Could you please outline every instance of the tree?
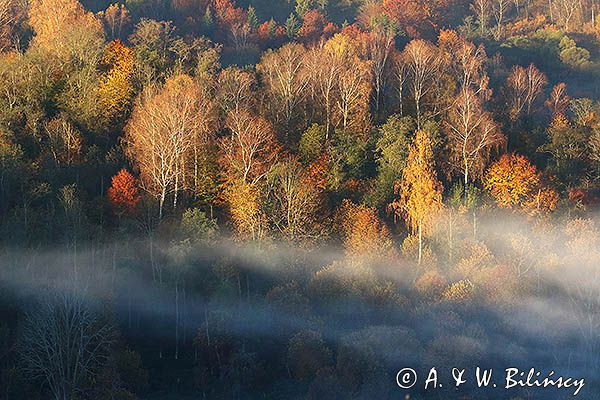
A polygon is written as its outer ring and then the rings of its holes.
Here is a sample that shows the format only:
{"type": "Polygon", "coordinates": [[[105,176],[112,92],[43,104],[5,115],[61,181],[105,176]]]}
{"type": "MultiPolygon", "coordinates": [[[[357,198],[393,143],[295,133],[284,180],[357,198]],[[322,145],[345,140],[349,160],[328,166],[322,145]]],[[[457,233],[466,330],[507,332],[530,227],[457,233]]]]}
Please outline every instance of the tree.
{"type": "Polygon", "coordinates": [[[550,0],[548,4],[549,4],[551,20],[558,22],[558,24],[565,28],[566,31],[570,31],[569,30],[571,23],[575,18],[582,5],[581,0],[550,0]]]}
{"type": "Polygon", "coordinates": [[[328,139],[331,134],[333,124],[332,120],[336,85],[338,77],[344,66],[341,59],[331,52],[321,48],[315,48],[309,50],[307,62],[307,72],[310,77],[310,92],[312,97],[309,102],[312,106],[314,111],[319,113],[319,109],[324,114],[322,119],[326,129],[328,139]]]}
{"type": "Polygon", "coordinates": [[[86,11],[82,5],[76,0],[33,0],[29,9],[29,22],[35,34],[32,44],[55,56],[63,64],[70,63],[74,60],[89,65],[94,65],[100,56],[104,40],[102,27],[100,21],[90,12],[86,11]]]}
{"type": "Polygon", "coordinates": [[[60,164],[63,163],[69,165],[79,161],[82,150],[82,136],[78,129],[71,124],[67,119],[65,115],[59,115],[58,117],[51,120],[45,125],[44,129],[48,142],[48,146],[55,161],[60,164]]]}
{"type": "Polygon", "coordinates": [[[337,88],[338,95],[336,101],[336,109],[339,122],[336,123],[341,125],[342,130],[348,130],[359,133],[366,132],[369,127],[369,111],[371,91],[372,73],[370,62],[364,61],[357,57],[352,57],[344,62],[343,67],[338,76],[337,88]]]}
{"type": "Polygon", "coordinates": [[[417,118],[417,126],[420,130],[421,124],[421,104],[422,100],[429,92],[433,88],[433,84],[439,64],[438,61],[437,48],[431,43],[421,39],[417,39],[410,42],[405,48],[403,52],[403,56],[411,78],[409,85],[415,103],[417,118]]]}
{"type": "Polygon", "coordinates": [[[144,84],[149,83],[163,76],[172,63],[172,53],[177,42],[177,38],[175,34],[175,28],[170,21],[157,21],[150,19],[143,18],[136,25],[134,31],[129,37],[129,42],[133,45],[136,56],[136,73],[140,75],[138,79],[144,84]]]}
{"type": "Polygon", "coordinates": [[[292,372],[297,379],[304,380],[312,379],[318,372],[322,368],[332,364],[332,355],[331,351],[326,345],[319,332],[311,330],[305,330],[297,333],[290,338],[287,350],[287,356],[288,362],[291,366],[292,372]]]}
{"type": "Polygon", "coordinates": [[[398,28],[395,24],[385,20],[377,19],[373,19],[373,26],[367,41],[367,58],[370,62],[372,71],[374,95],[375,111],[379,112],[383,96],[382,96],[386,83],[386,72],[389,67],[390,61],[390,56],[394,47],[394,40],[396,36],[398,28]]]}
{"type": "Polygon", "coordinates": [[[487,60],[487,56],[483,45],[476,45],[457,35],[456,31],[441,31],[438,40],[440,47],[445,54],[448,64],[447,66],[456,80],[458,89],[463,95],[470,90],[474,92],[482,101],[488,100],[492,91],[488,88],[489,78],[486,72],[485,67],[487,60]]]}
{"type": "Polygon", "coordinates": [[[107,193],[109,201],[116,213],[120,217],[126,215],[136,215],[138,204],[141,199],[138,180],[123,167],[116,175],[112,177],[111,186],[108,190],[107,193]]]}
{"type": "Polygon", "coordinates": [[[257,17],[255,8],[251,6],[249,6],[247,12],[247,18],[248,26],[249,24],[251,30],[254,31],[258,28],[259,24],[258,17],[257,17]]]}
{"type": "Polygon", "coordinates": [[[302,161],[309,163],[315,160],[323,153],[326,143],[326,131],[323,126],[316,124],[312,124],[302,135],[299,144],[299,151],[302,161]]]}
{"type": "Polygon", "coordinates": [[[511,120],[516,121],[523,112],[528,116],[532,113],[535,102],[542,93],[547,82],[546,76],[541,72],[531,63],[526,69],[520,66],[513,66],[510,74],[507,79],[507,84],[509,96],[509,111],[511,120]]]}
{"type": "Polygon", "coordinates": [[[325,118],[329,133],[332,127],[341,126],[342,130],[350,130],[356,132],[364,132],[369,126],[369,110],[372,78],[370,62],[362,60],[360,56],[360,43],[344,33],[339,33],[326,42],[322,49],[311,55],[318,57],[312,59],[308,72],[312,74],[314,89],[316,85],[317,93],[325,107],[325,118]],[[324,59],[328,65],[314,65],[324,59]]]}
{"type": "Polygon", "coordinates": [[[509,10],[510,4],[509,0],[495,0],[492,7],[494,17],[496,24],[493,34],[495,40],[501,40],[504,28],[505,16],[509,10]]]}
{"type": "Polygon", "coordinates": [[[241,239],[248,238],[253,241],[259,241],[267,237],[268,231],[268,219],[264,212],[259,185],[252,185],[243,181],[235,180],[226,188],[225,197],[229,209],[230,219],[241,239]]]}
{"type": "Polygon", "coordinates": [[[129,11],[124,4],[113,3],[107,9],[99,14],[100,17],[104,25],[106,33],[109,39],[115,40],[116,39],[120,39],[127,29],[130,28],[131,18],[129,11]]]}
{"type": "Polygon", "coordinates": [[[498,148],[505,142],[505,138],[492,118],[491,114],[483,109],[481,101],[472,90],[468,89],[456,97],[454,106],[450,109],[445,124],[450,150],[450,159],[453,169],[462,173],[465,192],[466,194],[470,180],[481,175],[492,150],[498,148]]]}
{"type": "Polygon", "coordinates": [[[402,52],[394,51],[392,55],[392,73],[394,84],[396,91],[396,95],[398,102],[398,112],[402,117],[404,114],[404,89],[409,73],[408,65],[403,53],[402,52]]]}
{"type": "Polygon", "coordinates": [[[528,212],[535,212],[542,213],[553,210],[556,206],[558,196],[556,192],[542,183],[541,175],[533,165],[524,156],[515,154],[504,154],[500,159],[489,168],[484,180],[484,188],[489,191],[499,206],[509,208],[521,208],[528,212]]]}
{"type": "Polygon", "coordinates": [[[227,40],[228,38],[237,50],[242,49],[247,46],[247,42],[251,32],[251,27],[248,21],[247,13],[244,9],[235,6],[235,1],[229,0],[214,0],[214,8],[216,19],[221,29],[220,31],[227,33],[227,40]]]}
{"type": "Polygon", "coordinates": [[[305,169],[296,159],[291,158],[276,165],[268,176],[268,200],[270,204],[269,211],[269,217],[276,229],[287,239],[292,241],[309,237],[316,234],[317,217],[316,212],[320,206],[319,192],[311,180],[305,169]]]}
{"type": "Polygon", "coordinates": [[[566,84],[562,82],[555,85],[552,90],[549,97],[545,102],[553,117],[564,114],[570,102],[570,97],[566,93],[566,84]]]}
{"type": "Polygon", "coordinates": [[[68,291],[48,297],[34,312],[26,316],[20,345],[20,354],[25,372],[33,379],[42,379],[48,386],[54,400],[65,400],[75,398],[86,383],[96,375],[99,369],[108,359],[108,351],[114,339],[114,333],[111,327],[92,311],[80,294],[68,291]]]}
{"type": "Polygon", "coordinates": [[[399,199],[391,204],[392,209],[397,213],[401,214],[414,234],[418,232],[419,244],[418,263],[421,264],[422,256],[422,244],[423,236],[436,214],[442,207],[442,187],[436,176],[434,166],[433,143],[429,134],[423,130],[419,130],[409,150],[406,166],[403,171],[401,181],[397,188],[399,199]]]}
{"type": "Polygon", "coordinates": [[[193,244],[206,244],[212,242],[217,235],[218,231],[217,221],[208,217],[205,213],[198,208],[187,208],[182,215],[178,231],[178,235],[181,240],[193,244]]]}
{"type": "Polygon", "coordinates": [[[302,24],[299,30],[299,34],[303,41],[308,44],[315,44],[323,37],[328,26],[328,22],[322,13],[316,10],[311,10],[306,12],[302,18],[302,24]]]}
{"type": "Polygon", "coordinates": [[[276,121],[281,121],[286,130],[291,128],[290,124],[296,115],[301,111],[300,106],[305,97],[307,88],[309,81],[309,77],[305,70],[306,56],[306,50],[301,44],[289,43],[276,50],[269,50],[262,55],[260,63],[257,66],[257,70],[262,77],[269,98],[267,105],[271,109],[276,121]]]}
{"type": "Polygon", "coordinates": [[[107,48],[103,59],[103,63],[108,69],[108,71],[100,83],[99,93],[101,101],[105,110],[105,115],[111,120],[116,119],[121,120],[128,111],[132,102],[134,93],[133,81],[134,65],[134,54],[132,50],[124,45],[121,41],[117,39],[111,42],[107,48]]]}
{"type": "Polygon", "coordinates": [[[412,38],[419,37],[421,32],[425,32],[433,26],[429,20],[431,6],[428,2],[417,0],[383,0],[383,9],[385,13],[391,19],[406,32],[408,36],[412,38]]]}
{"type": "Polygon", "coordinates": [[[304,18],[305,14],[313,9],[315,5],[315,1],[313,0],[296,0],[295,11],[297,15],[301,18],[304,18]]]}
{"type": "Polygon", "coordinates": [[[479,28],[479,32],[480,36],[484,37],[488,30],[488,24],[491,18],[492,10],[492,4],[491,0],[475,0],[471,3],[470,8],[474,13],[479,28]]]}
{"type": "Polygon", "coordinates": [[[391,236],[388,228],[379,218],[375,209],[361,204],[355,204],[348,200],[344,200],[338,212],[339,224],[344,242],[344,247],[348,255],[361,258],[371,259],[382,259],[394,257],[396,253],[391,240],[391,236]]]}
{"type": "Polygon", "coordinates": [[[403,171],[405,167],[409,149],[411,143],[416,129],[416,121],[411,117],[403,117],[396,114],[389,117],[387,121],[379,129],[380,136],[376,143],[377,159],[377,181],[371,195],[371,204],[384,205],[393,201],[395,183],[401,179],[403,171]]]}
{"type": "Polygon", "coordinates": [[[577,184],[585,168],[585,161],[588,153],[589,131],[583,127],[573,126],[567,118],[561,114],[557,114],[547,128],[548,142],[540,146],[538,150],[550,154],[552,157],[549,163],[550,170],[557,174],[561,180],[567,184],[577,184]]]}
{"type": "Polygon", "coordinates": [[[299,33],[300,27],[301,27],[300,23],[295,15],[296,14],[291,13],[287,19],[285,23],[285,32],[289,39],[295,39],[299,33]]]}
{"type": "Polygon", "coordinates": [[[214,128],[214,108],[212,102],[202,88],[187,75],[175,75],[167,80],[163,88],[149,87],[143,92],[138,100],[126,129],[124,140],[126,153],[139,170],[144,188],[159,199],[159,218],[163,213],[163,206],[167,195],[173,193],[173,206],[177,207],[177,198],[180,190],[188,188],[199,181],[197,177],[199,170],[198,164],[203,161],[199,155],[207,146],[214,128]]]}
{"type": "Polygon", "coordinates": [[[0,53],[4,52],[14,45],[15,45],[17,41],[15,37],[16,29],[23,18],[24,11],[17,0],[0,0],[0,53]]]}
{"type": "Polygon", "coordinates": [[[238,181],[244,184],[254,185],[266,175],[276,160],[278,147],[275,137],[275,133],[270,123],[265,119],[251,114],[245,111],[231,111],[228,116],[225,124],[230,134],[220,139],[219,145],[222,151],[221,164],[226,174],[226,181],[238,181]]]}
{"type": "Polygon", "coordinates": [[[254,93],[256,80],[252,73],[236,67],[228,67],[220,72],[218,78],[218,95],[221,107],[225,115],[231,111],[239,112],[244,111],[250,111],[254,105],[255,101],[254,93]]]}

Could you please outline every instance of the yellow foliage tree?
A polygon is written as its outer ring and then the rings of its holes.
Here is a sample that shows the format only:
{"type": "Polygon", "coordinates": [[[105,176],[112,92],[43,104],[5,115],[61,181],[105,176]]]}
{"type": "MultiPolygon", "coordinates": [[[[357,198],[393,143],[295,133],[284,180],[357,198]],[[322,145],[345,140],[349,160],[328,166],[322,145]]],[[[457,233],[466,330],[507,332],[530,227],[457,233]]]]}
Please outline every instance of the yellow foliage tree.
{"type": "Polygon", "coordinates": [[[100,21],[90,12],[85,10],[83,6],[76,0],[32,0],[29,9],[29,22],[35,34],[32,44],[52,54],[64,63],[76,61],[91,64],[98,61],[104,41],[104,32],[100,21]]]}
{"type": "Polygon", "coordinates": [[[262,209],[261,202],[260,193],[258,189],[258,185],[252,185],[239,180],[230,185],[225,194],[229,209],[231,220],[237,231],[240,237],[250,238],[253,242],[265,238],[268,230],[268,223],[267,218],[262,209]]]}
{"type": "Polygon", "coordinates": [[[422,262],[423,236],[433,218],[442,208],[442,186],[437,178],[434,166],[433,143],[429,134],[425,131],[419,130],[410,148],[406,166],[400,183],[395,186],[400,197],[389,205],[395,212],[401,215],[414,234],[418,235],[419,241],[418,264],[422,262]]]}
{"type": "Polygon", "coordinates": [[[110,119],[119,119],[123,117],[129,108],[133,99],[134,89],[132,79],[134,68],[134,55],[132,50],[117,39],[113,41],[108,45],[102,62],[108,67],[108,71],[100,84],[99,92],[101,100],[105,110],[105,115],[110,119]]]}
{"type": "Polygon", "coordinates": [[[468,279],[464,279],[453,283],[446,288],[442,295],[442,299],[447,301],[454,302],[467,302],[473,299],[475,292],[475,288],[472,282],[468,279]]]}

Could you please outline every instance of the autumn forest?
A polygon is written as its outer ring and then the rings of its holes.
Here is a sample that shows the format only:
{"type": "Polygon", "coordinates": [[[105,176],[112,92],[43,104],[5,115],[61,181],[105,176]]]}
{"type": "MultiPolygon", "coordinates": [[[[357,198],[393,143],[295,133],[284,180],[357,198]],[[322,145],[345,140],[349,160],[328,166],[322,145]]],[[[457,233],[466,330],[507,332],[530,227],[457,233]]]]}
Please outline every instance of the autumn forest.
{"type": "Polygon", "coordinates": [[[600,93],[600,2],[594,0],[125,0],[0,0],[0,400],[351,399],[572,399],[572,390],[523,387],[507,390],[479,388],[471,382],[452,389],[451,368],[534,368],[587,379],[578,398],[600,399],[600,93]],[[418,385],[407,389],[399,386],[396,373],[407,366],[420,372],[418,385]],[[437,366],[444,388],[424,389],[422,372],[437,366]]]}

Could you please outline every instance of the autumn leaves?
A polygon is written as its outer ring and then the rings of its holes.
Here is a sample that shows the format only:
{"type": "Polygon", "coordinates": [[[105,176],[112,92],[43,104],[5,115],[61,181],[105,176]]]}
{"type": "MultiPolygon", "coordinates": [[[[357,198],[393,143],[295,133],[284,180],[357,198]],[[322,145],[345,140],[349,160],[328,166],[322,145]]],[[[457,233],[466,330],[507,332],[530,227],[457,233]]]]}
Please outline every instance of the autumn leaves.
{"type": "MultiPolygon", "coordinates": [[[[296,42],[264,53],[255,72],[235,67],[208,70],[197,76],[174,74],[162,84],[148,84],[137,99],[123,139],[126,154],[140,173],[142,187],[157,199],[161,218],[168,198],[176,208],[181,195],[225,206],[231,223],[240,237],[260,240],[274,233],[292,241],[316,236],[323,227],[318,221],[326,199],[325,192],[341,187],[336,176],[340,157],[350,157],[357,148],[339,145],[345,140],[367,146],[377,112],[372,113],[376,97],[375,82],[385,83],[387,108],[397,106],[399,112],[414,111],[416,124],[409,133],[393,130],[384,135],[403,153],[401,162],[394,161],[391,179],[384,182],[395,193],[387,208],[402,219],[419,239],[419,263],[422,257],[423,238],[437,213],[443,208],[440,170],[461,179],[465,197],[474,180],[483,178],[492,154],[504,146],[506,139],[486,106],[491,96],[485,65],[487,58],[483,47],[472,44],[452,31],[442,31],[436,44],[420,39],[409,42],[403,51],[396,51],[384,32],[366,33],[354,27],[337,34],[320,46],[308,48],[296,42]],[[307,127],[308,121],[319,122],[307,127]]],[[[508,188],[501,181],[512,165],[503,158],[489,173],[484,185],[502,206],[522,206],[528,209],[548,210],[553,208],[554,196],[531,178],[541,181],[537,171],[527,175],[528,167],[510,173],[523,172],[528,188],[508,188]]],[[[515,67],[508,80],[512,116],[530,113],[547,79],[534,66],[515,67]]],[[[126,85],[131,52],[119,42],[113,42],[104,58],[109,70],[101,91],[109,93],[126,85]]],[[[113,100],[106,108],[118,114],[127,104],[127,96],[106,96],[113,100]]],[[[381,141],[380,162],[401,157],[381,141]]],[[[360,192],[363,182],[346,178],[345,187],[360,192]]],[[[521,165],[528,162],[516,156],[505,156],[521,165]]],[[[395,116],[401,125],[409,122],[395,116]]],[[[517,187],[519,179],[510,179],[517,187]]]]}

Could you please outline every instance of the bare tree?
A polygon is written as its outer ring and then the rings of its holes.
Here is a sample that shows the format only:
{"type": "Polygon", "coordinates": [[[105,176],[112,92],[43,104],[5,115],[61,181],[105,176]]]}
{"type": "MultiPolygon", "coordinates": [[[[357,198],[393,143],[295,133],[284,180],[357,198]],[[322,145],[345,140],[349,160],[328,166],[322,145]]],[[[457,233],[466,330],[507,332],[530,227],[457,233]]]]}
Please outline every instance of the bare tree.
{"type": "Polygon", "coordinates": [[[254,94],[256,81],[254,74],[248,71],[245,71],[237,67],[230,67],[221,71],[218,77],[218,95],[223,113],[226,114],[232,111],[238,112],[250,110],[254,106],[255,100],[254,94]]]}
{"type": "Polygon", "coordinates": [[[333,126],[332,122],[335,92],[338,77],[344,66],[344,59],[337,56],[334,52],[322,47],[318,47],[309,51],[307,67],[307,72],[311,79],[310,81],[312,94],[316,101],[315,106],[321,107],[324,112],[324,122],[326,129],[326,135],[328,139],[333,126]]]}
{"type": "Polygon", "coordinates": [[[54,158],[57,163],[63,163],[69,165],[75,163],[79,158],[82,146],[82,137],[79,131],[68,121],[64,115],[63,114],[45,124],[44,131],[47,137],[50,150],[54,158]]]}
{"type": "Polygon", "coordinates": [[[367,129],[369,117],[369,102],[371,90],[371,72],[370,63],[359,59],[358,57],[353,57],[347,61],[338,76],[337,85],[336,108],[337,112],[336,125],[341,124],[343,131],[352,128],[359,132],[367,129]]]}
{"type": "Polygon", "coordinates": [[[15,44],[14,32],[16,27],[23,17],[23,11],[21,5],[18,0],[0,0],[0,53],[5,51],[15,44]]]}
{"type": "Polygon", "coordinates": [[[482,174],[492,149],[499,147],[505,140],[497,125],[494,121],[490,113],[484,110],[480,100],[472,90],[467,90],[459,94],[452,107],[445,122],[451,153],[451,161],[455,170],[461,172],[465,189],[464,193],[468,192],[468,185],[471,179],[482,174]]]}
{"type": "Polygon", "coordinates": [[[245,111],[240,112],[232,112],[227,116],[226,126],[231,134],[222,138],[219,143],[223,153],[221,161],[226,173],[227,181],[239,181],[247,184],[254,185],[266,175],[276,159],[277,155],[277,144],[275,138],[275,133],[270,123],[264,118],[253,115],[245,111]]]}
{"type": "Polygon", "coordinates": [[[546,101],[545,104],[548,108],[554,117],[565,112],[570,102],[570,97],[566,93],[566,85],[563,81],[554,86],[549,97],[546,101]]]}
{"type": "Polygon", "coordinates": [[[90,309],[80,294],[68,290],[49,297],[33,312],[26,317],[19,351],[24,372],[34,379],[42,379],[48,386],[54,400],[72,400],[78,397],[84,387],[85,381],[93,377],[107,359],[109,349],[114,337],[113,329],[90,309]]]}
{"type": "Polygon", "coordinates": [[[164,203],[167,195],[173,193],[173,206],[176,207],[179,191],[188,187],[189,175],[194,164],[193,172],[197,175],[198,146],[206,141],[206,135],[211,131],[211,124],[214,119],[212,104],[199,85],[186,75],[178,75],[168,79],[163,89],[149,88],[143,92],[135,107],[124,137],[125,151],[140,171],[144,188],[159,199],[159,217],[162,217],[164,203]]]}
{"type": "Polygon", "coordinates": [[[302,166],[297,160],[292,158],[275,166],[268,178],[269,200],[272,204],[270,218],[278,231],[286,238],[290,240],[300,239],[310,235],[316,222],[316,214],[319,204],[319,196],[317,188],[310,181],[302,166]]]}
{"type": "Polygon", "coordinates": [[[393,78],[395,82],[396,95],[398,100],[399,113],[402,117],[404,111],[403,107],[404,99],[404,88],[408,75],[408,69],[406,61],[401,52],[396,51],[393,53],[392,72],[393,78]]]}
{"type": "Polygon", "coordinates": [[[471,4],[470,8],[475,15],[475,17],[479,26],[480,34],[483,37],[486,33],[488,28],[488,24],[491,18],[492,10],[492,4],[491,0],[474,0],[471,4]]]}
{"type": "Polygon", "coordinates": [[[104,11],[99,14],[104,25],[106,32],[110,39],[115,39],[120,38],[124,32],[126,27],[131,23],[131,16],[125,5],[115,3],[111,5],[104,11]]]}
{"type": "Polygon", "coordinates": [[[403,51],[404,58],[410,74],[411,79],[409,85],[415,103],[417,118],[417,125],[420,130],[421,124],[421,103],[423,99],[433,87],[436,72],[439,64],[438,59],[437,48],[431,43],[421,39],[417,39],[410,42],[403,51]]]}
{"type": "Polygon", "coordinates": [[[459,86],[459,90],[464,93],[470,90],[483,100],[487,100],[491,93],[488,87],[489,79],[485,70],[485,64],[487,60],[487,56],[483,45],[477,46],[470,42],[461,38],[455,48],[451,49],[451,55],[452,61],[451,65],[457,78],[459,86]]]}
{"type": "Polygon", "coordinates": [[[493,7],[493,11],[494,17],[496,24],[494,31],[494,39],[499,40],[502,38],[503,30],[504,28],[505,16],[508,11],[510,4],[509,0],[495,0],[493,7]]]}
{"type": "Polygon", "coordinates": [[[549,0],[549,7],[551,15],[556,18],[556,22],[566,29],[568,31],[570,28],[573,21],[577,17],[582,5],[581,0],[549,0]]]}
{"type": "Polygon", "coordinates": [[[532,64],[525,68],[518,66],[513,66],[510,74],[507,80],[508,97],[510,116],[512,120],[516,120],[523,112],[527,115],[531,114],[535,102],[542,93],[547,82],[547,77],[532,64]]]}
{"type": "Polygon", "coordinates": [[[388,26],[384,24],[376,24],[370,35],[367,45],[367,58],[371,63],[373,83],[373,90],[375,106],[375,111],[379,112],[382,100],[382,93],[385,86],[386,70],[388,68],[390,55],[394,46],[394,39],[396,34],[396,30],[394,26],[388,26]]]}
{"type": "Polygon", "coordinates": [[[275,116],[275,120],[283,122],[286,128],[289,128],[290,123],[297,114],[299,110],[298,109],[305,97],[307,88],[309,81],[309,76],[304,71],[306,64],[306,49],[301,44],[293,43],[289,43],[274,51],[269,49],[262,57],[260,64],[257,65],[257,69],[263,78],[268,95],[267,106],[272,109],[275,116]]]}

